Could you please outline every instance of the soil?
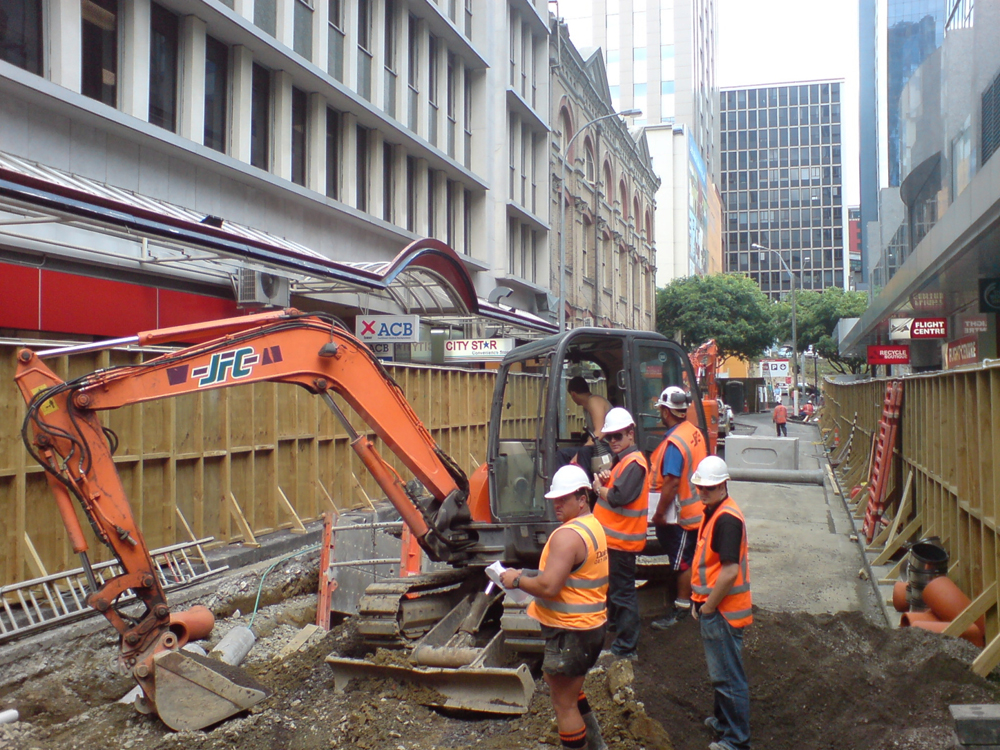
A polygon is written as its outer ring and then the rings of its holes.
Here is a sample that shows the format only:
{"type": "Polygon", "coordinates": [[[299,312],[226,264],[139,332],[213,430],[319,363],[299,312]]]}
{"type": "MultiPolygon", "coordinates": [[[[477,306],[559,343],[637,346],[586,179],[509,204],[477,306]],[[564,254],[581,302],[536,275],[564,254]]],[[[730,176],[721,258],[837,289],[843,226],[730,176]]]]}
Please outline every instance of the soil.
{"type": "MultiPolygon", "coordinates": [[[[154,716],[145,716],[116,701],[132,687],[132,681],[110,670],[118,646],[110,629],[51,648],[0,669],[0,709],[18,708],[22,721],[0,726],[0,749],[37,750],[108,748],[225,750],[317,750],[335,747],[362,750],[409,750],[443,748],[554,750],[558,742],[546,685],[540,680],[527,714],[511,718],[446,712],[420,705],[421,691],[384,679],[352,679],[344,693],[337,693],[324,658],[331,653],[357,657],[363,652],[350,619],[310,639],[302,650],[278,662],[274,657],[315,615],[315,561],[293,560],[270,575],[254,625],[259,640],[242,667],[274,691],[272,696],[258,706],[205,731],[171,732],[154,716]]],[[[994,703],[998,693],[993,683],[975,676],[968,667],[978,651],[968,643],[916,630],[885,630],[852,613],[823,616],[758,611],[743,646],[750,683],[755,747],[772,750],[904,748],[922,750],[950,747],[952,736],[949,703],[994,703]]],[[[638,663],[620,662],[592,670],[585,687],[612,750],[703,750],[711,739],[702,722],[713,704],[696,623],[688,621],[663,634],[644,626],[638,663]]],[[[259,578],[245,572],[227,578],[205,602],[219,617],[207,649],[235,625],[248,625],[259,578]]]]}

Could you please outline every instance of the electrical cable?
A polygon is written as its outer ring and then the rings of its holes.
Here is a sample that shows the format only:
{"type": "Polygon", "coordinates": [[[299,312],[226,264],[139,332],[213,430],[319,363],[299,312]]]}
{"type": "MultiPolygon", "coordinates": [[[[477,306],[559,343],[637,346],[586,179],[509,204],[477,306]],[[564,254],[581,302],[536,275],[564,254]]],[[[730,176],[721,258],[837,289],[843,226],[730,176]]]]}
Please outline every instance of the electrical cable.
{"type": "Polygon", "coordinates": [[[248,629],[252,629],[255,618],[258,611],[264,582],[267,575],[277,566],[283,562],[292,558],[298,556],[314,551],[321,548],[323,544],[319,543],[299,550],[289,554],[281,558],[268,567],[266,571],[261,576],[254,606],[248,626],[248,629]]]}

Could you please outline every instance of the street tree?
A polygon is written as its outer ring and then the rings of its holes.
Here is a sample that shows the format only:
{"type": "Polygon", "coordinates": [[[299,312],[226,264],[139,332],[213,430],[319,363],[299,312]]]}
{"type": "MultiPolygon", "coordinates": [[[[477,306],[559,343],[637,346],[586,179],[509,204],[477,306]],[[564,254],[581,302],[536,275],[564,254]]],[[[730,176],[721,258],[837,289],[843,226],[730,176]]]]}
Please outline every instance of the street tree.
{"type": "MultiPolygon", "coordinates": [[[[800,291],[796,293],[796,315],[797,343],[800,351],[806,350],[810,346],[838,372],[858,374],[867,368],[865,357],[845,357],[840,354],[834,334],[837,323],[842,318],[859,318],[868,307],[868,295],[862,292],[845,292],[841,287],[830,287],[822,292],[800,291]]],[[[773,304],[772,311],[774,325],[780,340],[789,340],[791,336],[791,301],[787,298],[773,304]]]]}
{"type": "Polygon", "coordinates": [[[774,341],[775,331],[767,297],[749,277],[741,274],[717,274],[708,276],[693,276],[677,279],[657,291],[657,330],[669,338],[675,338],[679,333],[682,345],[692,350],[709,339],[715,338],[721,357],[735,356],[747,360],[757,357],[774,341]]]}

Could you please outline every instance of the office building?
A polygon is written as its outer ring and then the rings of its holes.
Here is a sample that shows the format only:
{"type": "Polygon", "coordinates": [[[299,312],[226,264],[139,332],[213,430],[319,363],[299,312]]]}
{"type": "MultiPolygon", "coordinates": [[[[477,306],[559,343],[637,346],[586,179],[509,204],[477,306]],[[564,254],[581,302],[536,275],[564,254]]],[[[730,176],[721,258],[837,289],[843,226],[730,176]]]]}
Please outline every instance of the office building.
{"type": "Polygon", "coordinates": [[[862,268],[861,253],[862,240],[861,223],[861,211],[860,206],[848,207],[848,256],[849,268],[848,289],[857,290],[862,282],[861,272],[862,268]]]}
{"type": "Polygon", "coordinates": [[[753,249],[756,244],[777,252],[800,281],[801,289],[818,291],[833,286],[844,287],[846,268],[844,234],[846,219],[842,205],[841,106],[842,80],[829,80],[722,89],[720,100],[720,160],[722,197],[725,211],[725,247],[726,271],[748,273],[770,297],[777,298],[791,289],[791,281],[778,258],[769,252],[753,249]]]}
{"type": "Polygon", "coordinates": [[[94,335],[119,335],[136,298],[152,295],[151,310],[162,311],[169,293],[197,294],[169,315],[153,314],[153,323],[233,313],[239,305],[295,303],[332,311],[349,320],[359,312],[412,313],[483,336],[482,321],[525,322],[524,336],[555,330],[548,298],[548,13],[543,1],[425,3],[405,0],[231,0],[220,2],[180,0],[10,0],[0,32],[0,170],[5,189],[0,200],[0,276],[26,278],[42,295],[0,318],[0,328],[94,335]],[[101,317],[50,316],[45,274],[69,274],[63,288],[93,292],[96,278],[109,284],[101,317]],[[454,250],[434,245],[401,250],[422,238],[436,238],[454,250]],[[501,285],[506,296],[502,307],[488,298],[501,285]]]}
{"type": "Polygon", "coordinates": [[[721,266],[721,228],[711,222],[722,215],[717,185],[718,157],[716,152],[717,112],[716,56],[717,8],[715,0],[579,0],[559,6],[575,44],[586,56],[593,47],[603,49],[613,106],[617,110],[639,109],[644,113],[632,123],[645,128],[654,170],[662,182],[656,196],[655,233],[657,240],[657,286],[662,286],[675,278],[707,272],[721,266]]]}

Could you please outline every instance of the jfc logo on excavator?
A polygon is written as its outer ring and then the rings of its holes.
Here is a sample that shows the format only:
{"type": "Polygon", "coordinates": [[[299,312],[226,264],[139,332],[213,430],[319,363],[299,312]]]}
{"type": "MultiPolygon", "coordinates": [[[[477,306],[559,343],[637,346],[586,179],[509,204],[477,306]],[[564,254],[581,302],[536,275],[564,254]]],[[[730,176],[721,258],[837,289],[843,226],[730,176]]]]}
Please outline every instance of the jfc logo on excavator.
{"type": "MultiPolygon", "coordinates": [[[[260,355],[250,346],[213,354],[208,364],[190,368],[190,377],[198,380],[198,388],[207,387],[249,377],[253,372],[254,367],[259,364],[268,365],[282,361],[280,346],[266,347],[260,355]]],[[[188,367],[184,365],[167,369],[168,381],[170,385],[178,385],[188,380],[188,367]]]]}

